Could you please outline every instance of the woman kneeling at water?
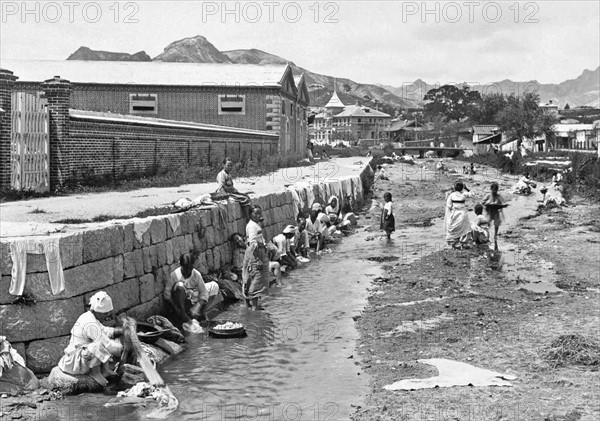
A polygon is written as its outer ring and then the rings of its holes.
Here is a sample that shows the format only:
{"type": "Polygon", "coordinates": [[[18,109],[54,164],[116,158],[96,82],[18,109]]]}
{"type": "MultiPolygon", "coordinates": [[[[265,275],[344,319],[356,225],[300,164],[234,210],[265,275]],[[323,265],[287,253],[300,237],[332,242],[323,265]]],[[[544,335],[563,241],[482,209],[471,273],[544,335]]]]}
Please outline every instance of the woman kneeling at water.
{"type": "Polygon", "coordinates": [[[454,190],[448,197],[446,205],[445,223],[446,231],[446,239],[449,245],[455,248],[464,248],[468,247],[471,228],[466,205],[466,198],[471,196],[470,192],[462,182],[457,181],[454,186],[454,190]]]}
{"type": "Polygon", "coordinates": [[[64,350],[65,354],[58,363],[58,367],[65,373],[73,375],[89,374],[100,384],[105,387],[108,383],[105,377],[116,374],[109,368],[109,362],[112,357],[120,357],[123,347],[121,342],[113,339],[123,334],[123,329],[107,327],[101,324],[98,318],[106,318],[113,309],[113,304],[109,295],[103,291],[99,291],[90,298],[90,310],[80,316],[71,330],[71,336],[69,344],[64,350]]]}
{"type": "Polygon", "coordinates": [[[171,273],[169,280],[165,286],[164,297],[170,304],[186,330],[195,333],[199,331],[199,325],[196,319],[200,318],[208,320],[207,311],[211,303],[219,293],[219,285],[215,282],[209,282],[205,284],[199,271],[192,266],[194,262],[190,254],[183,254],[180,258],[180,267],[171,273]]]}

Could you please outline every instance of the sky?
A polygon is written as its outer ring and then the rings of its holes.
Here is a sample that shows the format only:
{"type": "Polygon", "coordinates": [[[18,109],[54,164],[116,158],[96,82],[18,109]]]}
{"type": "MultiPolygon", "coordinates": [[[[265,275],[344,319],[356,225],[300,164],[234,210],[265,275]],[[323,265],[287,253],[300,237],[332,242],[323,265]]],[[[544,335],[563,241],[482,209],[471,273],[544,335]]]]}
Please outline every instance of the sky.
{"type": "Polygon", "coordinates": [[[557,83],[578,77],[585,69],[595,70],[600,64],[600,1],[458,1],[454,2],[420,1],[226,1],[86,1],[76,0],[29,2],[0,0],[0,67],[2,58],[63,60],[82,45],[97,50],[133,53],[143,50],[155,58],[170,42],[202,34],[220,50],[256,48],[285,58],[313,72],[351,79],[361,83],[379,83],[398,87],[420,78],[431,84],[467,82],[483,84],[508,79],[515,81],[537,80],[542,83],[557,83]]]}

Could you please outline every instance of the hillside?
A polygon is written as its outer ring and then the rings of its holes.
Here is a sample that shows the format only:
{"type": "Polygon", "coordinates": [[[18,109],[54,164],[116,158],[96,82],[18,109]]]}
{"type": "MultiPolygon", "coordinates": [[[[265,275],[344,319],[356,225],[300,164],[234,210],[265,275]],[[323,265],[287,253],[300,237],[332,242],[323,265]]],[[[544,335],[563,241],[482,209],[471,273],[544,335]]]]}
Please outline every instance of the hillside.
{"type": "MultiPolygon", "coordinates": [[[[600,66],[596,70],[592,71],[586,69],[579,77],[556,84],[542,84],[534,80],[526,82],[516,82],[508,79],[483,85],[475,85],[471,88],[484,93],[500,92],[506,94],[514,94],[518,95],[535,90],[540,96],[541,101],[545,102],[552,100],[561,107],[568,103],[571,107],[584,105],[597,106],[599,101],[600,93],[600,66]]],[[[436,87],[419,79],[413,83],[399,87],[379,85],[393,94],[410,100],[421,101],[427,91],[436,87]]]]}
{"type": "Polygon", "coordinates": [[[133,54],[123,53],[92,50],[90,48],[82,46],[67,58],[67,60],[79,60],[102,61],[152,61],[151,57],[143,51],[133,54]]]}
{"type": "MultiPolygon", "coordinates": [[[[311,98],[311,106],[320,107],[326,104],[334,90],[334,84],[343,102],[349,105],[372,99],[396,108],[405,108],[418,107],[428,90],[437,87],[419,79],[411,84],[405,84],[401,87],[361,83],[348,79],[319,74],[298,66],[285,58],[256,49],[239,49],[227,51],[220,51],[202,35],[171,42],[154,60],[168,62],[225,63],[265,65],[284,64],[290,63],[295,75],[304,74],[311,98]]],[[[556,84],[541,84],[536,81],[522,82],[515,82],[507,79],[499,82],[493,82],[486,85],[477,85],[472,88],[482,92],[496,92],[521,94],[535,89],[539,94],[542,101],[554,100],[561,107],[567,103],[572,107],[583,105],[598,106],[600,94],[600,67],[593,71],[585,70],[579,77],[556,84]]],[[[114,53],[103,51],[95,51],[85,47],[81,47],[67,59],[72,60],[123,60],[152,61],[144,51],[131,55],[126,53],[114,53]]]]}

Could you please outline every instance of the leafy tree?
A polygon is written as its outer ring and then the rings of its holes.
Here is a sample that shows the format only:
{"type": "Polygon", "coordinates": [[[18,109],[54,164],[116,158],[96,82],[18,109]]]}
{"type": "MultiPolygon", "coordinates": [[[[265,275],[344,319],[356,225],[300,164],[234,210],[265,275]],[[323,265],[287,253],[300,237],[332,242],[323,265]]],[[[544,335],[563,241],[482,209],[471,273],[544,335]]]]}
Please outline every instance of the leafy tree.
{"type": "Polygon", "coordinates": [[[498,115],[507,105],[507,99],[502,93],[492,93],[490,94],[484,95],[476,108],[472,116],[474,121],[478,124],[496,124],[498,115]]]}
{"type": "Polygon", "coordinates": [[[569,104],[568,103],[564,106],[564,110],[570,110],[571,108],[569,104]]]}
{"type": "Polygon", "coordinates": [[[471,91],[469,86],[465,85],[459,87],[452,85],[445,85],[440,88],[429,90],[423,99],[426,101],[425,108],[426,113],[432,115],[439,114],[444,115],[446,119],[451,120],[459,121],[464,118],[470,116],[474,111],[481,98],[480,92],[475,91],[471,91]]]}
{"type": "Polygon", "coordinates": [[[347,83],[344,83],[343,86],[344,91],[346,92],[350,92],[352,90],[351,86],[347,83]]]}
{"type": "Polygon", "coordinates": [[[526,93],[522,96],[518,96],[512,95],[507,97],[507,106],[497,114],[497,123],[502,132],[504,132],[509,140],[516,139],[519,148],[523,139],[532,139],[539,135],[551,133],[551,127],[558,122],[557,117],[550,113],[546,113],[538,106],[539,102],[539,96],[535,93],[526,93]]]}

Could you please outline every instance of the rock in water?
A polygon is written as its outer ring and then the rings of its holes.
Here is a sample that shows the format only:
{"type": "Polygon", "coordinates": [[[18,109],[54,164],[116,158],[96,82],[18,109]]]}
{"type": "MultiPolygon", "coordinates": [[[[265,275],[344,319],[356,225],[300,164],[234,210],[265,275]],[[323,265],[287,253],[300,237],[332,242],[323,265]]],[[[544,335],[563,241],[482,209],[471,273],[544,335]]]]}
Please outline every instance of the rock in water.
{"type": "Polygon", "coordinates": [[[95,381],[91,376],[85,375],[72,375],[64,373],[60,368],[54,367],[51,371],[49,376],[46,380],[50,389],[58,390],[64,394],[70,395],[75,394],[100,392],[105,388],[95,381]]]}

